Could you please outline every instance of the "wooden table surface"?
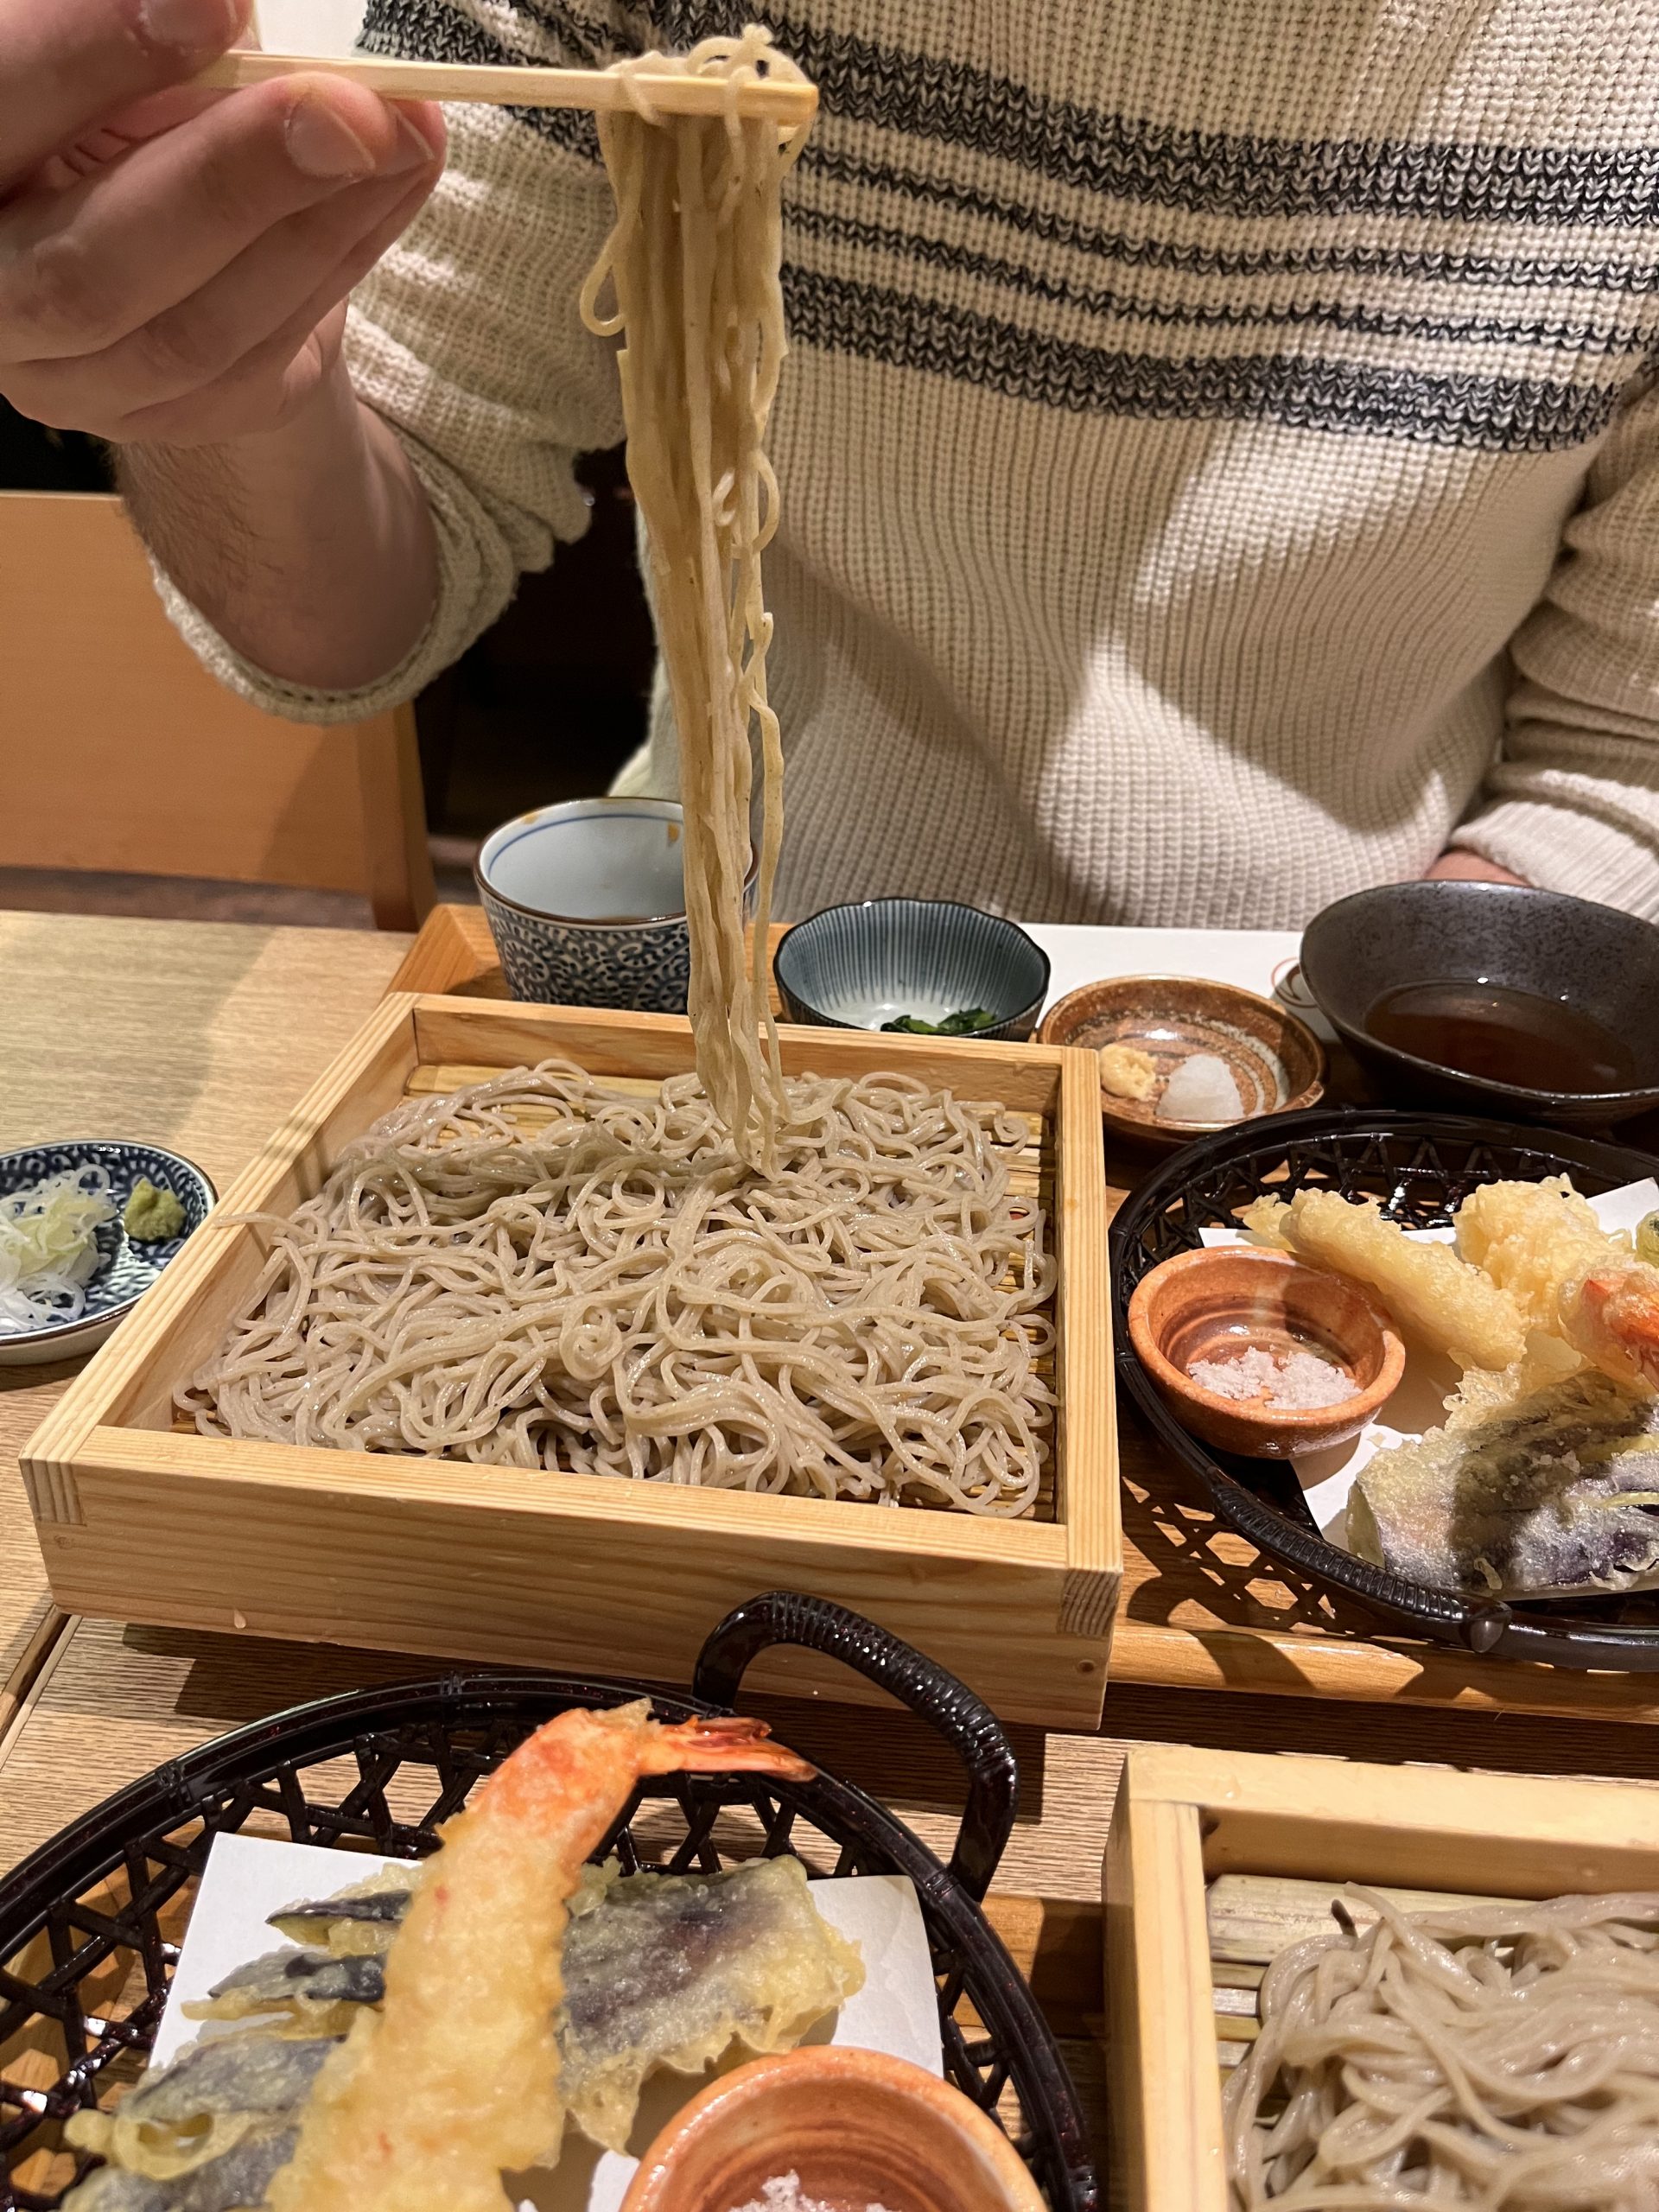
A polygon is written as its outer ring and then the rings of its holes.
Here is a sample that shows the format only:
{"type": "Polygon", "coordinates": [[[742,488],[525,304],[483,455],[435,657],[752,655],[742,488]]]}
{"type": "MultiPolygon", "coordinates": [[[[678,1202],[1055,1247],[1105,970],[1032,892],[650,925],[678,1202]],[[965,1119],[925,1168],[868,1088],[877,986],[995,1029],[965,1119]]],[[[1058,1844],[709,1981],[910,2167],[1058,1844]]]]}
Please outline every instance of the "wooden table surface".
{"type": "MultiPolygon", "coordinates": [[[[222,1188],[353,1033],[382,994],[411,942],[404,936],[0,912],[0,1152],[68,1135],[117,1135],[160,1143],[191,1157],[222,1188]]],[[[0,1757],[12,1700],[53,1632],[45,1579],[16,1463],[21,1447],[76,1370],[67,1365],[0,1369],[0,1757]]]]}
{"type": "MultiPolygon", "coordinates": [[[[0,1149],[60,1133],[123,1133],[175,1145],[222,1182],[251,1154],[392,982],[408,941],[385,936],[0,914],[0,1149]]],[[[1659,1732],[1606,1720],[1398,1703],[1362,1707],[1329,1697],[1155,1686],[1114,1678],[1097,1736],[1013,1730],[1023,1773],[1021,1815],[998,1879],[997,1916],[1061,2034],[1087,2099],[1099,2093],[1092,2037],[1100,2013],[1098,1910],[1102,1856],[1123,1751],[1130,1741],[1170,1741],[1565,1774],[1659,1779],[1659,1732]]],[[[0,1661],[16,1711],[0,1707],[0,1871],[124,1783],[228,1727],[334,1690],[443,1672],[429,1659],[52,1618],[16,1464],[18,1448],[67,1379],[67,1369],[0,1370],[0,1661]]],[[[948,1840],[959,1795],[949,1754],[907,1715],[873,1727],[868,1710],[823,1704],[772,1706],[779,1734],[887,1798],[935,1843],[948,1840]]],[[[1619,1711],[1617,1678],[1608,1678],[1607,1712],[1619,1711]]]]}

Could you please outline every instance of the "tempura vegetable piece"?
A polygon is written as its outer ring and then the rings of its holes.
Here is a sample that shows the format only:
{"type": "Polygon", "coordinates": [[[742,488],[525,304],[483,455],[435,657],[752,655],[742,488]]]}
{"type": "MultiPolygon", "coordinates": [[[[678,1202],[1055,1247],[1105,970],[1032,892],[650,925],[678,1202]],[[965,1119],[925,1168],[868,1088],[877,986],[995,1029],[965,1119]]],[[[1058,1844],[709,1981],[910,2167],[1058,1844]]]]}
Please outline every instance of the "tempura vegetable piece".
{"type": "Polygon", "coordinates": [[[617,1876],[614,1864],[575,1900],[565,1942],[566,2009],[561,2033],[561,2090],[569,2114],[591,2139],[615,2152],[626,2149],[645,2077],[658,2066],[696,2073],[737,2040],[756,2054],[791,2049],[821,2018],[862,1986],[865,1971],[858,1950],[826,1924],[813,1904],[804,1866],[791,1856],[753,1862],[711,1877],[617,1876]]]}
{"type": "Polygon", "coordinates": [[[1420,1440],[1377,1453],[1357,1477],[1347,1506],[1348,1541],[1356,1554],[1422,1586],[1484,1599],[1634,1588],[1659,1571],[1659,1517],[1643,1508],[1659,1499],[1659,1403],[1630,1395],[1603,1375],[1584,1371],[1552,1389],[1483,1414],[1472,1405],[1420,1440]]]}
{"type": "Polygon", "coordinates": [[[385,1953],[403,1922],[423,1869],[413,1866],[404,1869],[384,1870],[328,1898],[298,1902],[270,1916],[268,1924],[302,1945],[318,1947],[338,1957],[385,1953]]]}
{"type": "Polygon", "coordinates": [[[766,1738],[762,1723],[732,1717],[659,1727],[645,1700],[612,1711],[567,1711],[523,1744],[447,1827],[389,1955],[385,2010],[364,2012],[321,2074],[305,2112],[295,2159],[275,2177],[269,2196],[274,2212],[502,2212],[510,2204],[500,2176],[556,2159],[563,2120],[553,2018],[563,1998],[562,1954],[569,1898],[582,1882],[583,1864],[622,1812],[643,1776],[741,1769],[799,1781],[813,1770],[766,1738]]]}
{"type": "Polygon", "coordinates": [[[378,1955],[349,1955],[340,1957],[308,1949],[269,1953],[238,1968],[211,1988],[208,1998],[184,2006],[188,2018],[234,2021],[270,2015],[283,2016],[276,2032],[342,2037],[347,2031],[359,2006],[380,2004],[385,1995],[385,1960],[378,1955]]]}
{"type": "Polygon", "coordinates": [[[1310,1262],[1365,1284],[1378,1292],[1397,1321],[1466,1368],[1501,1370],[1521,1360],[1525,1351],[1526,1325],[1515,1298],[1446,1244],[1413,1238],[1381,1214],[1375,1200],[1349,1202],[1330,1190],[1299,1191],[1288,1204],[1268,1197],[1257,1201],[1242,1216],[1244,1225],[1260,1242],[1278,1246],[1310,1262]]]}
{"type": "Polygon", "coordinates": [[[279,2126],[249,2134],[227,2153],[170,2182],[157,2182],[111,2165],[97,2170],[64,2200],[63,2212],[255,2212],[264,2205],[270,2178],[291,2158],[298,2131],[294,2126],[279,2126]]]}
{"type": "Polygon", "coordinates": [[[1464,1200],[1454,1217],[1458,1252],[1513,1295],[1529,1327],[1555,1330],[1559,1295],[1562,1286],[1613,1258],[1630,1258],[1630,1240],[1605,1232],[1591,1206],[1563,1176],[1536,1182],[1500,1181],[1480,1186],[1464,1200]]]}
{"type": "Polygon", "coordinates": [[[143,2075],[112,2113],[78,2113],[67,2124],[66,2134],[74,2146],[102,2155],[126,2171],[160,2183],[172,2182],[223,2158],[250,2135],[269,2132],[260,2124],[289,2118],[304,2103],[335,2043],[328,2039],[300,2040],[250,2031],[192,2044],[168,2067],[143,2075]]]}

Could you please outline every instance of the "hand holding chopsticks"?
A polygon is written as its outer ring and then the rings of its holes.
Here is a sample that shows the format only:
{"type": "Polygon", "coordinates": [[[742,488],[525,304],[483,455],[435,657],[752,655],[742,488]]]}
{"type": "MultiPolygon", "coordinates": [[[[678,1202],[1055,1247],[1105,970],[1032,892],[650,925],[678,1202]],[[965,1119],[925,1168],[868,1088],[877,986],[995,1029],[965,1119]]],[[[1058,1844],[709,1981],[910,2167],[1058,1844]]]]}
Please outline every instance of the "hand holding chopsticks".
{"type": "MultiPolygon", "coordinates": [[[[204,88],[238,89],[298,72],[340,77],[386,98],[536,107],[610,109],[630,104],[622,79],[605,71],[529,66],[468,66],[391,60],[371,56],[310,58],[238,49],[226,54],[194,80],[204,88]]],[[[728,87],[718,79],[666,72],[636,73],[633,82],[664,113],[716,114],[725,111],[728,87]]],[[[810,121],[817,109],[817,90],[809,83],[782,78],[742,84],[737,94],[738,113],[795,126],[810,121]]]]}

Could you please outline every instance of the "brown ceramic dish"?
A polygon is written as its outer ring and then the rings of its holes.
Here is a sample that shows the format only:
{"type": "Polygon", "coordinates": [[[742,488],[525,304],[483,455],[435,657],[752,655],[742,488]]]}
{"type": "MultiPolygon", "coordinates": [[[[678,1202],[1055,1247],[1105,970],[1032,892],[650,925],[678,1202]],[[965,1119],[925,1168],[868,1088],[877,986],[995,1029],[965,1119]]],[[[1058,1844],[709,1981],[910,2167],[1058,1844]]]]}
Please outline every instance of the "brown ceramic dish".
{"type": "MultiPolygon", "coordinates": [[[[1117,1043],[1139,1047],[1152,1058],[1165,1081],[1181,1060],[1198,1053],[1213,1054],[1229,1066],[1244,1105],[1241,1121],[1313,1107],[1324,1095],[1325,1048],[1303,1022],[1281,1005],[1239,988],[1204,979],[1140,976],[1105,979],[1079,987],[1051,1007],[1037,1031],[1041,1043],[1096,1050],[1117,1043]]],[[[1102,1085],[1102,1119],[1120,1135],[1172,1147],[1231,1125],[1226,1122],[1160,1121],[1156,1096],[1136,1102],[1109,1093],[1102,1085]]]]}
{"type": "Polygon", "coordinates": [[[898,2212],[1045,2212],[1044,2200],[1032,2176],[1001,2129],[956,2088],[909,2063],[880,2053],[845,2047],[811,2046],[753,2062],[712,2082],[686,2106],[647,2152],[623,2202],[622,2212],[735,2212],[763,2199],[766,2182],[794,2173],[806,2198],[849,2212],[879,2205],[898,2212]]]}
{"type": "Polygon", "coordinates": [[[1243,1246],[1182,1252],[1151,1270],[1136,1287],[1128,1310],[1133,1348],[1178,1420],[1193,1433],[1220,1450],[1255,1458],[1287,1458],[1338,1445],[1356,1434],[1397,1389],[1404,1369],[1404,1346],[1389,1315],[1351,1283],[1277,1252],[1243,1246]],[[1355,1382],[1354,1395],[1331,1406],[1303,1409],[1271,1408],[1263,1399],[1236,1401],[1202,1389],[1186,1371],[1195,1361],[1235,1357],[1255,1345],[1275,1356],[1304,1348],[1344,1368],[1355,1382]]]}

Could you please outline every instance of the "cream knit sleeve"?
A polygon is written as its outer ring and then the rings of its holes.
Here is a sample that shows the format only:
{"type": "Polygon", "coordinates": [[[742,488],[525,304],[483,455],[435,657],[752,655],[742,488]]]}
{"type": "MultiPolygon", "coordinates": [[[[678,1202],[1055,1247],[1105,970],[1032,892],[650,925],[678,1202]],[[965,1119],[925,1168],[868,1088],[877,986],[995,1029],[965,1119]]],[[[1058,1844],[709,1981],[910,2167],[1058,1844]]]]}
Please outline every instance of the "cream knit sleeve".
{"type": "Polygon", "coordinates": [[[232,688],[270,710],[310,722],[339,722],[368,716],[412,696],[490,626],[511,597],[519,574],[548,566],[556,541],[577,538],[587,527],[588,508],[571,470],[575,454],[615,445],[623,431],[613,346],[587,333],[577,309],[579,286],[601,245],[613,212],[603,173],[501,111],[467,106],[448,109],[451,149],[445,174],[429,206],[354,296],[346,345],[355,389],[396,430],[429,499],[440,547],[441,592],[426,632],[402,664],[374,685],[350,692],[318,692],[271,677],[234,651],[163,578],[157,578],[170,613],[202,659],[232,688]]]}
{"type": "Polygon", "coordinates": [[[1582,504],[1564,533],[1564,549],[1543,597],[1511,640],[1515,681],[1501,756],[1486,779],[1484,804],[1452,840],[1545,887],[1594,898],[1659,920],[1659,391],[1627,407],[1590,467],[1582,504]]]}

